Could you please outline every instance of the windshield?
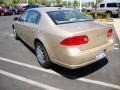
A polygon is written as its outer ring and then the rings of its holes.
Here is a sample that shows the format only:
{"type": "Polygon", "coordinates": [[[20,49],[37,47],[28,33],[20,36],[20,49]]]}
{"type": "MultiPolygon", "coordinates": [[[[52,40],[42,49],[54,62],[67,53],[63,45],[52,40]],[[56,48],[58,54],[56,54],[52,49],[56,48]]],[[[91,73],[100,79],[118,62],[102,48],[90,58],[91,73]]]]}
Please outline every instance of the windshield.
{"type": "Polygon", "coordinates": [[[60,11],[53,11],[47,12],[47,13],[51,19],[52,19],[55,24],[60,24],[73,23],[87,21],[91,21],[92,19],[84,15],[78,11],[72,10],[62,10],[60,11]]]}

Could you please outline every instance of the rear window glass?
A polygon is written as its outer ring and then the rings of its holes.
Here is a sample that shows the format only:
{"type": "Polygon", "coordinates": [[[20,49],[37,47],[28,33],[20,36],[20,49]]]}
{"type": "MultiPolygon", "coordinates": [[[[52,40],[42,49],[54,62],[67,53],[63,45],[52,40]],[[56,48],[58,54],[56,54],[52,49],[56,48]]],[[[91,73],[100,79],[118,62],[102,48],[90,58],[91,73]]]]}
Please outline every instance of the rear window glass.
{"type": "Polygon", "coordinates": [[[60,11],[53,11],[47,12],[47,13],[51,19],[52,19],[55,24],[60,24],[73,23],[87,21],[91,21],[92,19],[84,15],[78,11],[74,10],[62,10],[60,11]]]}
{"type": "Polygon", "coordinates": [[[31,12],[28,18],[27,17],[27,22],[33,23],[36,24],[38,23],[40,18],[40,14],[39,13],[35,11],[31,11],[31,12]]]}

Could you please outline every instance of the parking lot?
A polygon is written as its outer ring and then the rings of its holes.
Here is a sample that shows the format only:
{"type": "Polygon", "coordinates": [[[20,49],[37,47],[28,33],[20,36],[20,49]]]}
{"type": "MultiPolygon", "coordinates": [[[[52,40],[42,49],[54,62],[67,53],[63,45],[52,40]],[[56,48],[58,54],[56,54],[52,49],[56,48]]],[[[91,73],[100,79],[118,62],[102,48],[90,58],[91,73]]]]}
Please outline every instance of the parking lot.
{"type": "Polygon", "coordinates": [[[15,16],[0,16],[0,90],[49,90],[119,90],[120,88],[120,44],[116,34],[114,35],[115,39],[114,46],[114,51],[106,58],[108,59],[103,59],[97,62],[82,68],[75,70],[70,70],[59,66],[54,64],[52,65],[51,69],[45,69],[40,66],[37,61],[34,51],[22,41],[15,41],[12,32],[12,26],[11,28],[13,17],[15,16]]]}

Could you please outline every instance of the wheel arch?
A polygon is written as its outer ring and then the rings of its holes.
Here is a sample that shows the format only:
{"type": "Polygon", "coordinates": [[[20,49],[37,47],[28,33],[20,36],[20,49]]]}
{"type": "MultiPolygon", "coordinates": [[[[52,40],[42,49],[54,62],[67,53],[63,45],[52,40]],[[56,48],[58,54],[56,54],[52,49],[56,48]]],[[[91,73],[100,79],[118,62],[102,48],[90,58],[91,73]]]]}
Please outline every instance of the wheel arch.
{"type": "Polygon", "coordinates": [[[46,51],[50,59],[53,59],[55,57],[55,53],[52,48],[52,47],[49,46],[51,45],[45,44],[45,42],[40,40],[39,38],[35,38],[34,43],[34,50],[35,48],[36,42],[40,42],[42,44],[46,51]]]}
{"type": "Polygon", "coordinates": [[[106,13],[112,12],[111,13],[113,12],[110,10],[106,10],[106,13]]]}
{"type": "Polygon", "coordinates": [[[35,38],[34,43],[34,48],[37,42],[40,42],[44,47],[45,49],[45,47],[41,41],[42,40],[40,40],[37,38],[35,38]]]}

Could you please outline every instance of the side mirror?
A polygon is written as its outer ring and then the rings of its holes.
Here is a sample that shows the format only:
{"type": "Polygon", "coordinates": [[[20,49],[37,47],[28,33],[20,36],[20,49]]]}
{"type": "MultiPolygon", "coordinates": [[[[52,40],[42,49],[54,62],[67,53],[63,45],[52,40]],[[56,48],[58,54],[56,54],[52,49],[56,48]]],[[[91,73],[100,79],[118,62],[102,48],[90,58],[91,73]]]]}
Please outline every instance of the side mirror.
{"type": "Polygon", "coordinates": [[[19,19],[20,18],[16,17],[15,16],[14,21],[19,21],[19,19]]]}

